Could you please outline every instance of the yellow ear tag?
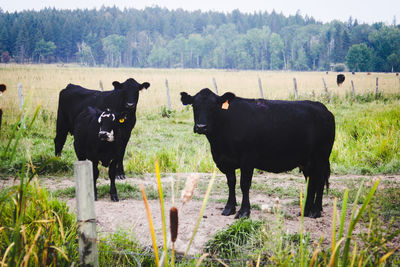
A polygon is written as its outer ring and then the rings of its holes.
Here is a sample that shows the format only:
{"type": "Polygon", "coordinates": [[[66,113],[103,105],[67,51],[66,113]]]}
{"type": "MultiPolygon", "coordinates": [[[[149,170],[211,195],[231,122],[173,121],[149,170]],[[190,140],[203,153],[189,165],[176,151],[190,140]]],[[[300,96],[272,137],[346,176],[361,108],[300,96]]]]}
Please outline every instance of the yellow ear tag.
{"type": "Polygon", "coordinates": [[[120,123],[124,123],[125,119],[124,118],[120,118],[119,121],[120,123]]]}
{"type": "Polygon", "coordinates": [[[229,108],[229,104],[227,99],[222,105],[222,109],[223,109],[227,110],[229,108]]]}

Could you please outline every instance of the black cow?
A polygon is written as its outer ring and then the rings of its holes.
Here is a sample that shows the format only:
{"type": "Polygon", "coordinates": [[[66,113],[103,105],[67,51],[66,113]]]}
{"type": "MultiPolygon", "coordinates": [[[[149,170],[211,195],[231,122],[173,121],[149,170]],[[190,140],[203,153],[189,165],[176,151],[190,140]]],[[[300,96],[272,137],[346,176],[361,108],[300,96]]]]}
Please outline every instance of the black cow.
{"type": "MultiPolygon", "coordinates": [[[[0,84],[0,96],[5,90],[6,92],[6,85],[4,84],[0,84]]],[[[1,130],[2,118],[3,112],[1,106],[0,107],[0,128],[1,130]]]]}
{"type": "Polygon", "coordinates": [[[104,111],[92,107],[88,107],[81,112],[76,118],[74,122],[74,128],[73,132],[74,138],[74,150],[79,161],[88,159],[88,160],[92,161],[93,167],[94,190],[95,194],[95,200],[97,200],[97,193],[96,182],[99,175],[98,164],[100,161],[104,167],[109,167],[108,173],[110,180],[110,193],[112,201],[118,201],[117,191],[115,186],[116,156],[117,151],[116,142],[120,136],[119,135],[117,124],[118,119],[115,114],[108,109],[104,111]]]}
{"type": "Polygon", "coordinates": [[[116,161],[116,177],[123,179],[125,178],[123,167],[123,159],[125,152],[126,146],[128,142],[133,128],[136,122],[136,109],[139,96],[139,91],[150,86],[149,82],[139,83],[130,77],[123,84],[116,81],[113,82],[114,90],[101,92],[96,90],[89,90],[77,85],[69,84],[65,89],[61,90],[59,97],[59,103],[57,116],[56,135],[54,140],[55,146],[55,152],[56,156],[60,155],[68,134],[69,133],[73,134],[74,130],[74,122],[77,115],[89,106],[96,107],[102,110],[109,108],[113,110],[117,113],[125,112],[127,118],[118,126],[120,129],[120,137],[117,146],[118,151],[116,161]]]}
{"type": "Polygon", "coordinates": [[[345,80],[345,76],[342,74],[338,74],[337,77],[337,85],[340,86],[345,80]]]}
{"type": "Polygon", "coordinates": [[[181,100],[184,105],[192,104],[194,115],[194,132],[206,135],[211,147],[213,159],[220,171],[226,175],[229,189],[229,197],[222,214],[226,216],[236,213],[236,204],[235,187],[236,181],[235,170],[240,168],[241,172],[240,185],[243,196],[241,206],[235,218],[248,217],[250,213],[249,190],[251,184],[254,168],[276,173],[288,171],[298,167],[302,170],[305,177],[309,177],[309,186],[305,209],[305,216],[314,217],[321,217],[323,190],[325,185],[329,187],[330,165],[329,159],[335,136],[335,124],[334,117],[322,103],[309,101],[278,101],[259,99],[249,99],[237,97],[232,93],[226,93],[220,97],[207,88],[205,88],[192,97],[185,92],[181,92],[181,100]]]}

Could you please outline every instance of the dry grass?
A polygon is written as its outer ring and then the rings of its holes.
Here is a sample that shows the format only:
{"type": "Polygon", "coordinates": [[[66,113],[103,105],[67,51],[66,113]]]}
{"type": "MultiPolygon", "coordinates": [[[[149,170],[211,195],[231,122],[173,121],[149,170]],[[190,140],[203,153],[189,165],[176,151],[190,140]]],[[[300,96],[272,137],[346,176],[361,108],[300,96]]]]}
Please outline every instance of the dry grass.
{"type": "Polygon", "coordinates": [[[3,108],[12,110],[18,106],[17,87],[18,82],[22,84],[25,96],[31,90],[34,102],[41,102],[44,108],[50,111],[55,111],[58,104],[58,92],[69,83],[78,84],[87,88],[98,89],[100,79],[106,91],[112,89],[111,83],[115,80],[124,81],[131,76],[140,82],[147,81],[151,83],[151,87],[140,95],[139,111],[151,111],[158,110],[167,104],[166,98],[165,79],[168,79],[173,109],[178,109],[182,107],[179,92],[184,91],[193,94],[205,87],[213,89],[212,77],[216,78],[219,94],[230,91],[242,97],[259,98],[258,77],[262,81],[264,97],[271,99],[286,99],[289,95],[293,95],[293,78],[296,77],[299,95],[308,95],[313,92],[318,95],[323,93],[322,77],[326,82],[330,93],[342,96],[351,91],[351,81],[353,79],[357,93],[374,92],[376,85],[376,77],[379,77],[379,90],[388,93],[400,92],[400,79],[395,74],[375,73],[368,75],[364,73],[344,73],[347,79],[339,88],[336,84],[336,72],[290,72],[256,71],[241,71],[185,69],[146,69],[124,68],[87,68],[71,65],[63,67],[55,65],[7,65],[1,64],[0,69],[1,83],[7,84],[9,90],[3,95],[2,104],[3,108]]]}

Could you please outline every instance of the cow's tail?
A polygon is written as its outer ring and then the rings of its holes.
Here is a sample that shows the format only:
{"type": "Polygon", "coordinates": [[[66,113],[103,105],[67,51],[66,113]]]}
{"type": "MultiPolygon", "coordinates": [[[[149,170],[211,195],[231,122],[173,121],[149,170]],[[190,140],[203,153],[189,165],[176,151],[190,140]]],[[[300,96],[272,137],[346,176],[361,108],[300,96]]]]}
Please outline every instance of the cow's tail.
{"type": "Polygon", "coordinates": [[[327,193],[329,193],[329,179],[331,172],[330,168],[330,164],[329,159],[327,165],[327,166],[325,170],[324,171],[324,179],[325,179],[324,183],[326,187],[327,193]]]}

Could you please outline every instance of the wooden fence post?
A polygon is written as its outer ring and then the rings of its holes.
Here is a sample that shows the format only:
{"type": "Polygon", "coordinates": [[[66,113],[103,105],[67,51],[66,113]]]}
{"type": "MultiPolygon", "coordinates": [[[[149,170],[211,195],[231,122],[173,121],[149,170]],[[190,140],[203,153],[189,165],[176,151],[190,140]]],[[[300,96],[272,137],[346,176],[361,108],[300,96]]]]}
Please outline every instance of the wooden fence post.
{"type": "Polygon", "coordinates": [[[378,91],[378,77],[376,77],[376,87],[375,96],[377,97],[379,92],[378,91]]]}
{"type": "Polygon", "coordinates": [[[103,84],[101,80],[99,80],[99,83],[100,91],[104,91],[103,84]]]}
{"type": "MultiPolygon", "coordinates": [[[[21,117],[21,121],[23,121],[24,117],[23,107],[24,105],[23,93],[22,88],[22,84],[20,83],[19,82],[17,86],[18,88],[18,92],[20,108],[20,111],[22,111],[21,117]]],[[[25,123],[24,123],[23,127],[25,130],[26,126],[25,123]]]]}
{"type": "Polygon", "coordinates": [[[325,91],[328,98],[328,102],[329,104],[331,99],[330,96],[328,89],[326,85],[326,83],[323,77],[322,79],[324,86],[325,91]]]}
{"type": "Polygon", "coordinates": [[[258,76],[258,82],[260,94],[260,96],[263,100],[264,99],[263,90],[261,80],[258,76]]]}
{"type": "Polygon", "coordinates": [[[167,101],[168,105],[168,110],[171,110],[171,103],[169,90],[168,81],[166,78],[165,82],[166,88],[167,99],[168,103],[167,101]]]}
{"type": "Polygon", "coordinates": [[[297,83],[296,78],[293,78],[294,86],[295,99],[297,100],[298,98],[297,83]]]}
{"type": "Polygon", "coordinates": [[[352,79],[351,81],[352,90],[353,96],[353,100],[356,101],[355,89],[354,84],[352,79]]]}
{"type": "Polygon", "coordinates": [[[214,76],[213,79],[213,84],[215,93],[218,95],[218,90],[216,80],[214,76]]]}
{"type": "Polygon", "coordinates": [[[74,174],[76,186],[76,196],[78,216],[77,215],[79,230],[78,228],[79,240],[79,250],[80,266],[91,266],[98,267],[98,261],[97,239],[96,226],[96,220],[94,206],[94,186],[92,165],[91,161],[85,160],[87,161],[76,161],[74,164],[74,174]]]}

